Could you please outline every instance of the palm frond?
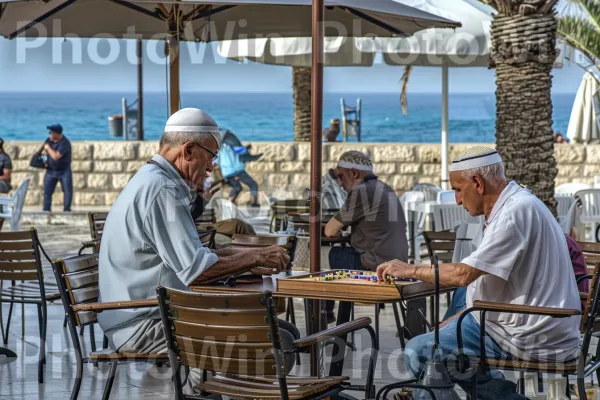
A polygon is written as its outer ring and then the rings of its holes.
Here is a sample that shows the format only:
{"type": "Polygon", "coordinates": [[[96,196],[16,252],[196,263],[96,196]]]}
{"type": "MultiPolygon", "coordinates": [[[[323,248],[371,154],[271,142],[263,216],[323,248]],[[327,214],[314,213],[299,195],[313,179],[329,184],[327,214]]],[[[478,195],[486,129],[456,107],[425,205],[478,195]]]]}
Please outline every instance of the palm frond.
{"type": "Polygon", "coordinates": [[[567,42],[570,45],[581,52],[592,61],[600,59],[600,32],[592,22],[578,18],[568,17],[564,17],[559,20],[558,29],[558,34],[562,36],[567,42]]]}
{"type": "Polygon", "coordinates": [[[408,83],[413,67],[412,65],[406,65],[401,80],[402,84],[402,88],[400,97],[400,101],[402,109],[402,112],[405,116],[407,113],[407,106],[408,108],[407,95],[408,83]]]}
{"type": "Polygon", "coordinates": [[[580,20],[585,20],[589,22],[594,25],[596,30],[600,31],[600,0],[569,0],[569,2],[577,7],[581,12],[578,16],[577,13],[573,14],[565,15],[565,17],[574,17],[580,20]]]}

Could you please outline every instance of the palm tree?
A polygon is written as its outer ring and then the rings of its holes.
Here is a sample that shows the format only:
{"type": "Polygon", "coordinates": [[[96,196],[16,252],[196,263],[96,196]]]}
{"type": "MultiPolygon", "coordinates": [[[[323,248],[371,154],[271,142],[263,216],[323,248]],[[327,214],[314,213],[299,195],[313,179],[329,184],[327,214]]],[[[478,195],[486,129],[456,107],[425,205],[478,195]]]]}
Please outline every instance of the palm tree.
{"type": "Polygon", "coordinates": [[[558,21],[555,17],[555,5],[558,0],[491,0],[486,1],[498,11],[493,20],[491,28],[492,46],[489,65],[496,68],[496,141],[497,149],[503,158],[507,176],[526,186],[554,211],[556,207],[554,196],[554,183],[557,173],[553,138],[551,89],[552,81],[551,70],[556,57],[556,37],[558,21]]]}
{"type": "Polygon", "coordinates": [[[591,65],[600,71],[600,65],[597,64],[600,57],[600,0],[568,0],[561,11],[562,16],[559,21],[558,28],[558,34],[563,37],[570,46],[580,52],[583,56],[587,58],[591,65]]]}
{"type": "Polygon", "coordinates": [[[293,67],[292,71],[292,75],[294,115],[294,141],[310,141],[311,133],[311,67],[293,67]]]}

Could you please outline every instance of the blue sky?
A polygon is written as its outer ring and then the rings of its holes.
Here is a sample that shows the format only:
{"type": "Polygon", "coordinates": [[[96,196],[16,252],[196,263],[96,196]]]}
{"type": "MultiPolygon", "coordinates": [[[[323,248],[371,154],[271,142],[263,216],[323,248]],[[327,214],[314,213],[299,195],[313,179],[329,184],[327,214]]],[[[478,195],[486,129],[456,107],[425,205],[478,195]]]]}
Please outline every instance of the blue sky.
{"type": "MultiPolygon", "coordinates": [[[[0,91],[86,91],[133,92],[136,88],[136,67],[128,60],[134,56],[134,41],[114,41],[112,45],[105,41],[82,40],[74,45],[61,39],[41,39],[40,47],[25,49],[27,43],[0,39],[0,91]]],[[[241,92],[287,92],[291,91],[291,71],[290,67],[272,66],[250,63],[244,64],[224,59],[217,55],[213,45],[201,45],[197,54],[186,49],[182,52],[181,87],[183,91],[198,92],[241,92]],[[190,59],[203,60],[202,64],[192,64],[190,59]]],[[[399,92],[402,67],[390,67],[378,62],[374,67],[339,67],[326,69],[324,83],[326,91],[351,93],[372,92],[399,92]]],[[[492,93],[495,89],[494,71],[486,68],[456,68],[450,70],[450,91],[454,93],[492,93]]],[[[151,60],[159,60],[162,55],[162,43],[154,42],[154,46],[145,44],[144,86],[146,91],[165,91],[165,66],[151,60]]],[[[440,92],[441,80],[439,68],[415,68],[409,84],[409,92],[440,92]]],[[[584,70],[575,65],[566,65],[561,69],[554,69],[553,93],[576,93],[584,70]]]]}

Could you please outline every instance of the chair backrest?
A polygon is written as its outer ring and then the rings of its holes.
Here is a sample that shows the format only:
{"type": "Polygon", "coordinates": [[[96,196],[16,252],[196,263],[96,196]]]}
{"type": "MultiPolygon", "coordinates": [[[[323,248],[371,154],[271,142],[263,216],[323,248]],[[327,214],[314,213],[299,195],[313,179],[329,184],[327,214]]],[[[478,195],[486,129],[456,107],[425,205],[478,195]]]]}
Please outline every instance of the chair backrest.
{"type": "Polygon", "coordinates": [[[440,204],[432,206],[435,231],[453,230],[458,223],[462,221],[468,221],[473,219],[468,212],[463,207],[456,204],[440,204]]]}
{"type": "Polygon", "coordinates": [[[568,213],[572,205],[575,201],[575,197],[571,195],[556,195],[554,196],[557,202],[557,215],[559,219],[564,218],[568,213]]]}
{"type": "Polygon", "coordinates": [[[203,245],[204,246],[210,249],[214,249],[215,247],[215,241],[216,229],[214,228],[208,228],[204,229],[197,229],[198,234],[199,238],[203,245]]]}
{"type": "Polygon", "coordinates": [[[600,222],[600,189],[588,189],[584,190],[581,190],[575,193],[574,197],[581,202],[581,209],[579,218],[581,223],[587,223],[600,222]]]}
{"type": "Polygon", "coordinates": [[[590,286],[590,290],[582,318],[581,323],[581,330],[583,337],[581,348],[582,357],[587,357],[591,342],[592,335],[600,329],[598,318],[600,295],[600,281],[599,277],[600,273],[600,263],[596,263],[592,274],[587,276],[591,279],[590,286]]]}
{"type": "Polygon", "coordinates": [[[445,203],[452,204],[456,204],[455,190],[450,190],[448,191],[442,191],[438,192],[437,197],[437,201],[441,204],[447,204],[445,203]]]}
{"type": "Polygon", "coordinates": [[[159,306],[169,352],[169,357],[173,370],[177,399],[182,398],[182,385],[179,370],[181,366],[212,371],[219,373],[252,376],[277,375],[282,386],[287,388],[282,354],[282,345],[276,318],[274,302],[270,292],[259,294],[225,294],[190,292],[161,287],[157,288],[159,306]]]}
{"type": "Polygon", "coordinates": [[[14,199],[14,206],[13,206],[10,224],[11,224],[11,231],[18,231],[20,228],[20,221],[21,217],[31,178],[28,177],[22,181],[12,196],[14,199]]]}
{"type": "Polygon", "coordinates": [[[195,223],[198,224],[215,223],[216,221],[216,214],[214,209],[212,208],[206,207],[203,212],[200,216],[196,218],[195,223]]]}
{"type": "Polygon", "coordinates": [[[237,234],[233,236],[231,244],[233,248],[257,248],[273,246],[280,246],[286,249],[290,258],[289,266],[291,266],[294,260],[295,251],[297,242],[297,239],[295,235],[243,235],[237,234]]]}
{"type": "MultiPolygon", "coordinates": [[[[271,224],[271,231],[277,229],[277,225],[282,221],[284,221],[285,216],[290,213],[306,213],[310,212],[310,208],[308,200],[302,199],[293,199],[289,200],[278,200],[274,202],[270,205],[272,215],[271,224]]],[[[283,229],[287,229],[284,225],[283,229]]]]}
{"type": "Polygon", "coordinates": [[[584,256],[586,264],[588,268],[588,273],[593,273],[593,269],[596,263],[600,262],[600,243],[584,242],[577,242],[584,256]]]}
{"type": "Polygon", "coordinates": [[[428,183],[418,183],[412,187],[411,191],[422,191],[425,195],[425,201],[433,201],[437,199],[438,193],[443,190],[438,186],[434,184],[428,183]]]}
{"type": "Polygon", "coordinates": [[[88,218],[91,236],[93,240],[101,240],[101,238],[104,227],[108,214],[109,213],[103,212],[88,212],[88,218]]]}
{"type": "Polygon", "coordinates": [[[40,295],[43,299],[45,295],[43,281],[43,273],[39,248],[39,243],[35,227],[27,231],[0,232],[0,280],[15,281],[37,281],[40,286],[40,295]]]}
{"type": "Polygon", "coordinates": [[[430,259],[434,254],[438,256],[439,261],[443,263],[448,263],[452,262],[456,239],[456,232],[445,231],[437,232],[425,231],[423,234],[430,259]]]}
{"type": "Polygon", "coordinates": [[[568,183],[562,184],[556,187],[555,190],[555,194],[560,195],[567,195],[571,196],[575,194],[577,192],[581,190],[590,189],[592,188],[592,186],[588,184],[574,182],[572,183],[568,183]]]}
{"type": "Polygon", "coordinates": [[[88,325],[97,322],[97,315],[95,311],[78,311],[76,314],[71,307],[84,303],[97,302],[99,294],[99,286],[98,257],[94,254],[87,254],[64,259],[60,259],[52,261],[52,266],[67,317],[74,327],[78,327],[88,325]]]}

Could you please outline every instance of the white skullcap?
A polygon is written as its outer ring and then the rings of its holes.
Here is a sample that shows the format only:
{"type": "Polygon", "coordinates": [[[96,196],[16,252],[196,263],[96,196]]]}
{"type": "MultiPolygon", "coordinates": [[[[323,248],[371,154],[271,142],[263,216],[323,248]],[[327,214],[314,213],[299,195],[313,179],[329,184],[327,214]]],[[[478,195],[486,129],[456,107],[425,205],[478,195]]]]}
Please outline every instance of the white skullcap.
{"type": "Polygon", "coordinates": [[[341,168],[352,169],[369,172],[373,172],[373,164],[371,160],[368,156],[361,152],[357,151],[349,151],[342,154],[337,164],[337,166],[341,168]]]}
{"type": "Polygon", "coordinates": [[[201,133],[210,133],[216,141],[219,148],[221,143],[219,129],[216,122],[208,113],[196,108],[184,108],[173,114],[167,121],[164,132],[178,132],[201,133]]]}
{"type": "Polygon", "coordinates": [[[450,172],[459,171],[482,167],[499,163],[502,163],[502,159],[496,150],[482,146],[476,146],[471,148],[470,148],[459,155],[453,162],[450,167],[450,172]]]}

